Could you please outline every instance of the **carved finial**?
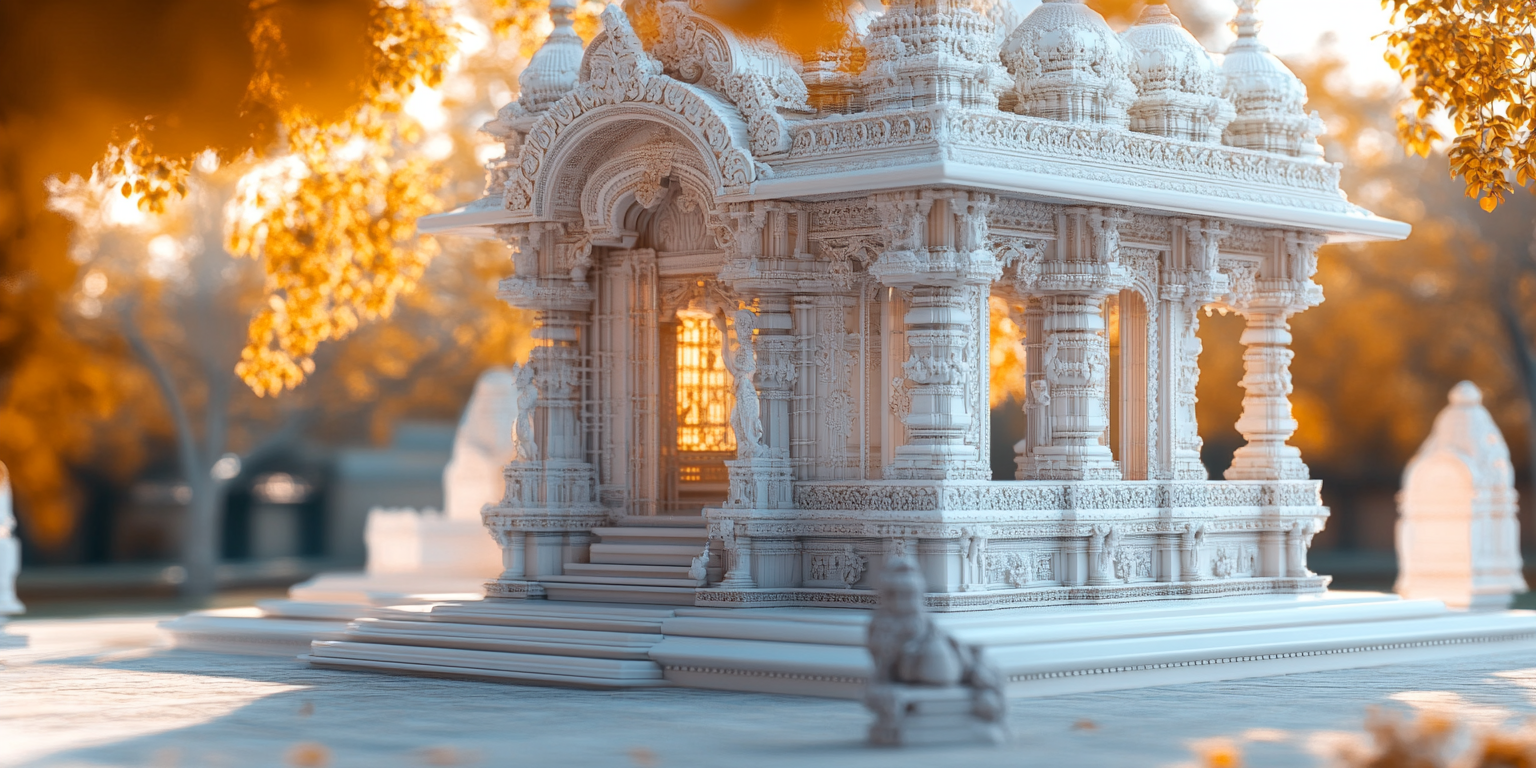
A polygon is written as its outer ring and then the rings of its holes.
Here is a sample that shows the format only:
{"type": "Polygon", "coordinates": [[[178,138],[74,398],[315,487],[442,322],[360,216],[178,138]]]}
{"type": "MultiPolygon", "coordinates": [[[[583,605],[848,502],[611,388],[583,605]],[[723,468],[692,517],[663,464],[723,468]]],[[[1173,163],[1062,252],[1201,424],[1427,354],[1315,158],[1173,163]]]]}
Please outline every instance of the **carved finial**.
{"type": "Polygon", "coordinates": [[[1259,31],[1263,25],[1256,12],[1258,0],[1235,0],[1238,10],[1237,14],[1229,26],[1239,39],[1238,45],[1248,40],[1257,45],[1256,39],[1259,31]]]}
{"type": "Polygon", "coordinates": [[[1455,406],[1473,406],[1482,404],[1482,394],[1479,388],[1471,381],[1462,381],[1455,386],[1449,394],[1449,402],[1455,406]]]}
{"type": "Polygon", "coordinates": [[[1145,7],[1137,21],[1138,25],[1155,24],[1180,24],[1179,20],[1171,11],[1167,4],[1155,4],[1145,7]]]}
{"type": "Polygon", "coordinates": [[[520,93],[518,104],[529,112],[540,112],[552,105],[576,86],[583,47],[581,40],[575,33],[571,16],[576,7],[573,0],[550,0],[548,13],[553,25],[553,30],[529,61],[528,65],[519,76],[520,93]]]}

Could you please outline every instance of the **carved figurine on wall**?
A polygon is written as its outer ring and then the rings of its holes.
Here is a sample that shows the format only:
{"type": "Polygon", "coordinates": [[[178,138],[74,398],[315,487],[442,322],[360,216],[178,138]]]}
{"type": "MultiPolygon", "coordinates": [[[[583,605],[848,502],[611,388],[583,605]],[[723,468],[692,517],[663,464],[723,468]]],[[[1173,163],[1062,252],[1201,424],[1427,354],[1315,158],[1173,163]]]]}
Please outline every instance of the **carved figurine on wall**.
{"type": "Polygon", "coordinates": [[[874,666],[864,702],[877,716],[868,736],[871,745],[892,746],[960,741],[1000,743],[1006,739],[1005,717],[1006,703],[1000,675],[971,648],[963,646],[936,626],[924,607],[925,579],[911,558],[889,558],[881,575],[880,602],[870,623],[867,644],[874,666]]]}
{"type": "Polygon", "coordinates": [[[513,381],[513,400],[515,404],[514,437],[514,461],[535,461],[539,455],[539,448],[534,437],[533,417],[538,401],[538,391],[534,381],[534,371],[531,362],[513,366],[511,370],[513,381]]]}
{"type": "Polygon", "coordinates": [[[1030,385],[1029,408],[1033,409],[1032,427],[1034,434],[1034,446],[1048,446],[1052,444],[1052,427],[1050,415],[1051,400],[1050,387],[1049,383],[1043,379],[1035,379],[1030,385]]]}
{"type": "Polygon", "coordinates": [[[732,328],[727,329],[724,317],[717,315],[715,321],[722,333],[723,361],[733,379],[735,399],[730,418],[737,442],[737,460],[750,459],[767,450],[762,443],[763,432],[758,394],[753,380],[757,369],[753,335],[756,317],[751,311],[743,309],[733,313],[732,328]],[[735,336],[734,346],[730,340],[732,330],[735,336]]]}

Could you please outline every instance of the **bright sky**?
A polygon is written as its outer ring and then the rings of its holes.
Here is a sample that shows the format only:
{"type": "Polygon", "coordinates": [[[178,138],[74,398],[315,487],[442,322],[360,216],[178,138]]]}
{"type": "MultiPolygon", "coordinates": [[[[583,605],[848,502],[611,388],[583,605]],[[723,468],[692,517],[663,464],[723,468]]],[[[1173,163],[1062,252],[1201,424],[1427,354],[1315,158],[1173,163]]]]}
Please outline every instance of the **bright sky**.
{"type": "MultiPolygon", "coordinates": [[[[1269,0],[1258,5],[1258,12],[1265,23],[1260,36],[1277,56],[1285,57],[1304,57],[1316,49],[1324,35],[1332,33],[1336,38],[1335,50],[1350,62],[1351,73],[1357,81],[1397,83],[1397,77],[1383,59],[1385,40],[1372,38],[1390,28],[1390,16],[1378,0],[1269,0]]],[[[1219,43],[1221,51],[1232,40],[1231,33],[1223,29],[1219,43]]],[[[1204,0],[1211,7],[1233,9],[1234,5],[1216,0],[1204,0]]]]}
{"type": "MultiPolygon", "coordinates": [[[[1331,32],[1336,39],[1335,49],[1350,62],[1353,78],[1361,82],[1397,82],[1396,76],[1383,61],[1384,41],[1372,37],[1389,29],[1389,16],[1378,0],[1263,0],[1258,7],[1259,16],[1266,22],[1260,37],[1280,57],[1304,57],[1315,50],[1324,36],[1331,32]]],[[[1235,4],[1227,0],[1202,0],[1219,16],[1229,18],[1235,13],[1235,4]]],[[[1224,29],[1213,43],[1214,51],[1223,51],[1232,39],[1232,34],[1224,29]]],[[[1012,0],[1026,14],[1039,4],[1038,0],[1012,0]]]]}

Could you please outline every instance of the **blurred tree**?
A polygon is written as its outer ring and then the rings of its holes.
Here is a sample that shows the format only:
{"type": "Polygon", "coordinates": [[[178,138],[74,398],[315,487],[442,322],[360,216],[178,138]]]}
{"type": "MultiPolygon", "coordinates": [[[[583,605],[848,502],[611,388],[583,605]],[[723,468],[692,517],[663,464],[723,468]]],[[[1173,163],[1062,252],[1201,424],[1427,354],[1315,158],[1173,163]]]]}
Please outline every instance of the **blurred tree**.
{"type": "MultiPolygon", "coordinates": [[[[399,315],[357,333],[356,343],[310,359],[325,392],[303,393],[295,403],[257,409],[233,391],[229,442],[245,450],[255,443],[242,426],[257,415],[328,402],[310,430],[332,438],[383,437],[392,418],[405,413],[452,418],[480,369],[509,362],[523,344],[521,316],[494,301],[493,282],[505,272],[505,251],[494,245],[467,245],[430,265],[409,234],[415,214],[479,196],[492,143],[475,137],[475,129],[514,93],[528,33],[542,37],[542,3],[496,0],[390,3],[361,0],[167,2],[149,13],[128,14],[116,0],[62,0],[56,4],[0,4],[0,62],[38,76],[0,81],[0,457],[14,469],[24,533],[34,548],[57,551],[69,543],[75,522],[69,467],[85,461],[131,473],[159,438],[174,438],[169,406],[157,409],[161,389],[121,330],[80,315],[100,281],[78,263],[94,257],[74,219],[50,213],[43,180],[53,174],[92,167],[98,183],[110,175],[117,187],[91,216],[124,215],[169,222],[197,155],[209,146],[224,153],[217,194],[270,195],[258,206],[229,208],[240,215],[200,237],[209,254],[227,258],[226,236],[241,231],[254,256],[275,236],[286,243],[280,276],[304,286],[304,271],[342,271],[328,288],[364,311],[399,302],[399,315]],[[398,32],[412,8],[431,14],[437,29],[453,29],[452,47],[435,90],[407,78],[423,45],[398,32]],[[257,99],[263,88],[278,89],[306,133],[297,153],[273,98],[257,99]],[[262,19],[278,23],[281,49],[254,50],[262,19]],[[345,245],[345,253],[294,249],[295,233],[345,245]],[[400,85],[387,108],[363,98],[370,82],[400,85]],[[390,208],[362,206],[355,195],[384,192],[390,208]],[[340,141],[342,124],[357,127],[358,141],[340,141]],[[492,32],[496,13],[515,22],[492,32]],[[412,279],[425,281],[431,288],[409,294],[412,279]]],[[[257,278],[236,304],[218,307],[233,316],[272,306],[262,296],[281,282],[257,278]]],[[[141,319],[140,336],[157,357],[186,357],[156,323],[141,319]]],[[[180,394],[199,442],[211,383],[180,394]]],[[[260,270],[274,261],[238,261],[237,268],[260,270]]],[[[196,367],[176,362],[165,366],[179,375],[196,367]]],[[[139,234],[141,246],[166,233],[154,231],[139,234]]],[[[238,353],[244,335],[225,341],[238,353]]]]}
{"type": "Polygon", "coordinates": [[[1424,157],[1445,139],[1434,120],[1441,112],[1449,116],[1454,133],[1447,155],[1452,175],[1465,179],[1467,196],[1477,198],[1483,210],[1493,211],[1515,187],[1536,183],[1536,5],[1527,0],[1383,0],[1397,26],[1388,33],[1387,61],[1409,86],[1409,97],[1398,117],[1398,132],[1406,147],[1424,157]]]}
{"type": "Polygon", "coordinates": [[[397,320],[347,340],[319,358],[314,384],[279,400],[261,398],[239,386],[234,370],[252,303],[261,297],[264,280],[259,264],[230,255],[223,246],[227,211],[239,211],[238,184],[251,178],[240,165],[220,168],[212,152],[194,162],[186,192],[156,213],[144,212],[117,192],[123,179],[103,163],[90,177],[51,182],[53,208],[77,223],[72,254],[84,270],[73,304],[72,337],[107,346],[120,336],[148,374],[171,425],[180,473],[191,492],[183,540],[184,594],[201,598],[213,590],[227,485],[268,454],[287,448],[309,428],[344,433],[363,417],[379,432],[403,412],[452,416],[478,371],[525,353],[517,313],[496,306],[490,287],[505,258],[493,249],[471,249],[433,276],[443,278],[408,302],[397,320]]]}

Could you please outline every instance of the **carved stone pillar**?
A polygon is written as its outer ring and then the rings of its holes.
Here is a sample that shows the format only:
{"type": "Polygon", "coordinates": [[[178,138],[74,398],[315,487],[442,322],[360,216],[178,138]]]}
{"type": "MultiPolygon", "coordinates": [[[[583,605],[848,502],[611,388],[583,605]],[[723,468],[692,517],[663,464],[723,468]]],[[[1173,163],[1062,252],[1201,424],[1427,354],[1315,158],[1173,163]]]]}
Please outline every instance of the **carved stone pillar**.
{"type": "Polygon", "coordinates": [[[1247,348],[1243,356],[1245,372],[1241,384],[1245,391],[1242,414],[1236,425],[1247,443],[1236,450],[1232,466],[1224,473],[1227,480],[1280,480],[1307,479],[1310,472],[1301,459],[1299,449],[1286,443],[1297,429],[1289,398],[1293,386],[1289,368],[1294,355],[1289,347],[1292,341],[1288,320],[1293,314],[1322,302],[1321,289],[1310,279],[1316,268],[1316,250],[1323,240],[1312,235],[1290,234],[1263,265],[1252,295],[1234,296],[1232,302],[1248,323],[1240,340],[1247,348]]]}
{"type": "Polygon", "coordinates": [[[1301,459],[1299,449],[1286,443],[1299,426],[1293,417],[1289,396],[1293,390],[1289,367],[1294,354],[1289,348],[1292,339],[1288,323],[1290,308],[1286,306],[1259,306],[1263,301],[1258,297],[1244,314],[1248,324],[1240,339],[1247,348],[1243,356],[1244,374],[1241,384],[1245,391],[1242,414],[1235,426],[1247,443],[1236,450],[1232,465],[1224,474],[1227,480],[1264,480],[1305,479],[1309,477],[1308,469],[1301,459]]]}
{"type": "Polygon", "coordinates": [[[738,356],[724,350],[732,372],[748,377],[748,382],[738,382],[737,408],[752,398],[757,403],[755,412],[741,415],[756,422],[752,426],[761,438],[756,446],[746,445],[738,429],[738,458],[726,462],[730,477],[730,491],[726,506],[735,509],[779,509],[793,507],[791,467],[791,409],[798,372],[794,354],[797,349],[789,297],[797,278],[810,262],[803,259],[807,230],[804,214],[792,205],[773,202],[734,205],[729,214],[732,223],[731,256],[719,278],[730,285],[742,302],[757,309],[736,313],[738,329],[748,322],[751,327],[738,335],[738,356]]]}
{"type": "Polygon", "coordinates": [[[520,442],[518,457],[505,468],[506,492],[499,504],[486,508],[481,517],[503,549],[504,574],[488,586],[488,597],[541,597],[538,577],[561,574],[567,562],[585,562],[590,530],[607,522],[607,511],[598,503],[594,469],[587,456],[586,436],[580,418],[584,393],[584,331],[594,298],[589,283],[572,278],[584,276],[590,250],[583,237],[567,235],[560,224],[546,223],[511,229],[501,234],[517,238],[517,275],[502,281],[497,295],[515,307],[536,311],[536,327],[531,335],[539,342],[530,359],[532,392],[520,393],[519,408],[531,409],[531,430],[519,425],[519,442],[531,434],[532,441],[520,442]]]}
{"type": "Polygon", "coordinates": [[[1222,222],[1202,220],[1176,220],[1175,234],[1161,295],[1160,324],[1164,329],[1162,363],[1159,375],[1160,413],[1166,415],[1159,424],[1160,433],[1157,442],[1161,455],[1155,480],[1208,480],[1208,475],[1201,457],[1202,444],[1196,415],[1197,389],[1200,376],[1199,357],[1204,347],[1198,335],[1200,309],[1228,293],[1228,277],[1219,271],[1219,244],[1231,228],[1222,222]]]}
{"type": "Polygon", "coordinates": [[[1031,398],[1049,402],[1050,443],[1033,446],[1034,477],[1054,480],[1120,479],[1120,471],[1110,448],[1101,441],[1110,424],[1106,407],[1109,349],[1102,307],[1104,299],[1129,284],[1131,274],[1119,261],[1119,225],[1129,219],[1112,210],[1066,209],[1058,218],[1058,239],[1053,257],[1043,261],[1036,291],[1044,296],[1043,345],[1040,362],[1046,388],[1031,398]]]}
{"type": "Polygon", "coordinates": [[[782,295],[767,295],[759,298],[758,327],[756,343],[759,364],[756,380],[762,405],[764,442],[771,456],[788,460],[790,443],[790,405],[798,372],[794,357],[796,349],[789,298],[782,295]]]}
{"type": "Polygon", "coordinates": [[[986,218],[991,200],[984,195],[961,192],[935,193],[886,193],[871,199],[884,225],[886,248],[869,272],[884,284],[908,290],[911,294],[910,308],[903,318],[908,357],[902,365],[903,376],[910,385],[910,408],[903,421],[907,429],[907,443],[896,448],[892,463],[884,469],[887,479],[990,479],[986,448],[966,442],[974,420],[988,418],[969,397],[979,387],[984,394],[988,375],[987,360],[975,350],[979,329],[979,291],[1002,274],[990,247],[986,218]]]}
{"type": "Polygon", "coordinates": [[[752,573],[752,545],[751,538],[737,528],[743,527],[731,520],[725,520],[720,523],[720,536],[726,555],[726,572],[718,587],[726,589],[752,589],[756,587],[752,573]]]}
{"type": "Polygon", "coordinates": [[[1024,310],[1015,320],[1025,332],[1026,397],[1024,406],[1026,435],[1015,444],[1016,478],[1020,480],[1040,479],[1033,452],[1036,447],[1050,445],[1052,441],[1051,401],[1042,361],[1047,344],[1044,331],[1046,314],[1044,299],[1031,298],[1026,301],[1024,310]]]}
{"type": "Polygon", "coordinates": [[[1316,532],[1315,523],[1307,521],[1296,521],[1285,531],[1286,543],[1286,565],[1285,576],[1297,578],[1315,575],[1309,570],[1307,562],[1310,543],[1316,532]]]}

